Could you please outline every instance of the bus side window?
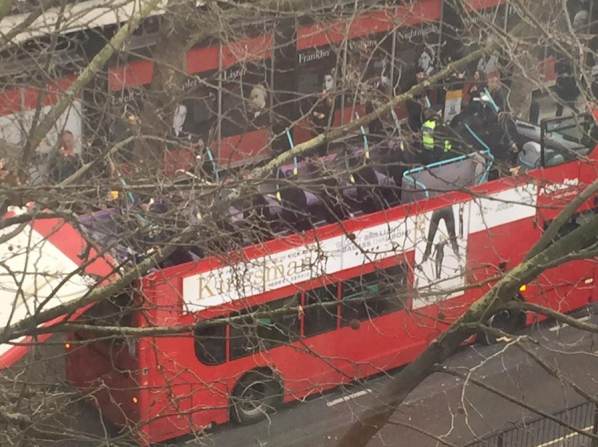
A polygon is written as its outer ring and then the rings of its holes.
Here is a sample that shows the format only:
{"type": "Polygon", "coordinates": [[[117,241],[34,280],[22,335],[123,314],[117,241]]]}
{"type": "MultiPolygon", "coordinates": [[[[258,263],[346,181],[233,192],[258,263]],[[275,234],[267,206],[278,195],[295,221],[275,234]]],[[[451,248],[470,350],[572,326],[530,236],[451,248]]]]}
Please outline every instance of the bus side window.
{"type": "Polygon", "coordinates": [[[310,290],[305,292],[305,306],[313,306],[305,309],[304,316],[305,320],[304,325],[304,335],[308,337],[316,335],[336,329],[337,325],[337,306],[333,305],[321,306],[321,304],[325,304],[332,303],[337,301],[337,294],[338,286],[334,284],[310,290]]]}
{"type": "Polygon", "coordinates": [[[194,331],[195,347],[195,353],[200,362],[206,365],[217,365],[226,362],[226,325],[223,320],[222,324],[198,328],[194,331]]]}
{"type": "Polygon", "coordinates": [[[353,319],[362,320],[371,319],[389,313],[404,309],[404,299],[403,292],[406,287],[407,270],[405,263],[382,270],[379,270],[344,282],[342,286],[342,297],[343,301],[342,312],[342,326],[348,326],[353,319]]]}
{"type": "MultiPolygon", "coordinates": [[[[133,312],[138,309],[133,298],[133,292],[124,292],[117,296],[99,302],[83,314],[80,318],[80,322],[88,325],[107,326],[132,327],[133,321],[133,312]]],[[[124,344],[128,339],[123,336],[114,336],[107,339],[99,335],[94,334],[91,330],[85,338],[91,336],[91,340],[98,338],[98,342],[112,346],[116,346],[124,344]]]]}
{"type": "Polygon", "coordinates": [[[258,345],[259,341],[257,335],[257,325],[252,316],[251,313],[257,309],[253,308],[244,310],[236,314],[230,314],[233,319],[230,324],[230,359],[233,360],[246,356],[258,351],[258,345]],[[242,316],[242,318],[237,317],[242,316]]]}
{"type": "Polygon", "coordinates": [[[287,344],[298,338],[300,330],[300,322],[297,309],[300,304],[300,294],[291,297],[269,303],[260,307],[260,312],[283,312],[279,314],[261,317],[257,322],[258,326],[258,336],[266,349],[272,348],[281,344],[287,344]]]}
{"type": "Polygon", "coordinates": [[[263,350],[272,348],[285,343],[289,343],[300,335],[300,322],[297,309],[300,303],[300,294],[271,302],[264,305],[244,310],[240,313],[230,317],[244,316],[231,323],[230,337],[231,361],[263,350]],[[283,308],[289,308],[288,312],[284,312],[283,308]],[[281,313],[267,314],[272,311],[281,313]]]}
{"type": "Polygon", "coordinates": [[[348,326],[352,320],[365,320],[369,318],[368,308],[373,296],[379,294],[379,289],[377,273],[373,272],[362,276],[345,281],[342,285],[342,326],[348,326]]]}
{"type": "MultiPolygon", "coordinates": [[[[562,226],[558,231],[556,239],[559,239],[567,235],[575,230],[585,223],[595,215],[596,211],[595,209],[590,210],[572,215],[568,221],[562,225],[562,226]]],[[[552,221],[547,221],[544,226],[544,230],[546,230],[552,221]]],[[[593,243],[591,242],[583,248],[589,247],[593,243]]]]}
{"type": "Polygon", "coordinates": [[[373,302],[377,315],[381,315],[405,309],[405,302],[407,298],[406,292],[407,286],[407,264],[400,264],[383,270],[378,271],[380,293],[380,297],[373,302]]]}

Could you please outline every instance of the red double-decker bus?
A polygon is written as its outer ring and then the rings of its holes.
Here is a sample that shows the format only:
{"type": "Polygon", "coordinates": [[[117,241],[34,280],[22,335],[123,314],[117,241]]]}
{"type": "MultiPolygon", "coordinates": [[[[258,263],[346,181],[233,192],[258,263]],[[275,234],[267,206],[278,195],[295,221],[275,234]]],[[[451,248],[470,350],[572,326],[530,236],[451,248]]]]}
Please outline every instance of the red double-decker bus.
{"type": "MultiPolygon", "coordinates": [[[[536,137],[542,144],[541,151],[522,160],[523,175],[486,181],[491,160],[479,152],[401,173],[401,202],[304,232],[253,245],[225,256],[202,258],[158,270],[140,280],[132,292],[122,294],[89,310],[82,321],[111,326],[190,328],[184,332],[160,337],[97,339],[92,332],[71,334],[67,349],[67,378],[95,401],[107,419],[132,429],[141,444],[162,441],[231,420],[244,424],[257,421],[279,405],[411,362],[503,274],[518,264],[556,215],[582,188],[596,179],[596,151],[588,143],[581,121],[571,118],[544,122],[536,137]]],[[[576,261],[549,270],[521,289],[519,298],[565,312],[572,311],[595,300],[595,262],[576,261]]],[[[520,313],[504,312],[487,322],[510,332],[526,325],[533,318],[520,313]]],[[[594,198],[585,203],[560,232],[574,230],[597,206],[594,198]]],[[[522,124],[521,133],[532,139],[539,129],[522,124]]],[[[95,222],[107,222],[105,216],[96,215],[95,222]]],[[[84,225],[92,226],[93,216],[84,225]]]]}

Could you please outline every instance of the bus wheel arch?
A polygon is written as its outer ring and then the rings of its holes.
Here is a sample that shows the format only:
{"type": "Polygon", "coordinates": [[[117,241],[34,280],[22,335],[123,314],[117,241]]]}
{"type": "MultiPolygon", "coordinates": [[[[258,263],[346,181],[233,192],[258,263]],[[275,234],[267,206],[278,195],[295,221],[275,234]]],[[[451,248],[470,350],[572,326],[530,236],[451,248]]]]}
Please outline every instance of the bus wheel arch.
{"type": "MultiPolygon", "coordinates": [[[[526,314],[524,311],[515,309],[500,309],[486,320],[485,325],[489,327],[499,329],[508,334],[513,334],[522,329],[526,326],[526,314]]],[[[488,345],[497,344],[499,336],[480,330],[477,335],[477,341],[484,345],[488,345]]],[[[514,301],[525,301],[519,293],[514,301]]]]}
{"type": "Polygon", "coordinates": [[[240,425],[249,425],[264,419],[278,407],[283,401],[284,388],[282,378],[279,374],[269,367],[260,367],[246,372],[236,383],[232,390],[230,398],[230,419],[234,422],[240,425]]]}

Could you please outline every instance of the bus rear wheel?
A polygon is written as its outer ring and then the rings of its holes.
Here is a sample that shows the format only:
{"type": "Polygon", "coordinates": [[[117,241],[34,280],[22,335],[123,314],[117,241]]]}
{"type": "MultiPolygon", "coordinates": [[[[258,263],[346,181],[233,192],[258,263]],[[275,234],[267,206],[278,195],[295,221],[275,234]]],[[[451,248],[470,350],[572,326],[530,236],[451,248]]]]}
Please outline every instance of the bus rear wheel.
{"type": "Polygon", "coordinates": [[[267,414],[272,412],[281,401],[282,394],[282,388],[277,380],[270,375],[262,372],[252,372],[245,375],[236,385],[231,396],[231,419],[236,423],[242,425],[248,425],[259,421],[265,418],[267,414]]]}
{"type": "MultiPolygon", "coordinates": [[[[489,327],[500,330],[505,333],[510,334],[514,334],[525,326],[525,313],[517,310],[508,310],[504,309],[498,311],[488,319],[484,324],[489,327]]],[[[496,344],[500,337],[494,334],[482,331],[478,335],[478,339],[482,344],[487,345],[496,344]]]]}

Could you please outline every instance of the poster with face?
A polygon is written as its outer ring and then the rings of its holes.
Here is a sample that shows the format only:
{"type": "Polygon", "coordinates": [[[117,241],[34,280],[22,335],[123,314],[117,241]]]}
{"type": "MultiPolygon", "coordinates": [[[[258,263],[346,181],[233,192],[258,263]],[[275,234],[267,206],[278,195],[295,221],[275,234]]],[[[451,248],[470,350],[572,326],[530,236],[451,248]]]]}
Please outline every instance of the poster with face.
{"type": "Polygon", "coordinates": [[[267,113],[270,105],[269,86],[269,59],[253,63],[245,63],[234,65],[223,71],[222,76],[227,82],[223,82],[222,107],[222,122],[221,133],[223,138],[244,134],[268,126],[267,113]]]}
{"type": "Polygon", "coordinates": [[[465,284],[466,252],[469,229],[469,203],[460,203],[417,216],[416,224],[418,231],[418,236],[415,248],[414,286],[418,294],[413,303],[413,308],[423,307],[450,297],[461,295],[463,291],[458,290],[465,284]]]}
{"type": "Polygon", "coordinates": [[[184,104],[180,104],[177,108],[173,120],[173,131],[174,135],[178,137],[182,135],[184,125],[187,117],[188,109],[184,104]]]}
{"type": "Polygon", "coordinates": [[[396,29],[396,53],[393,61],[394,65],[394,75],[395,79],[394,83],[403,91],[407,90],[416,83],[417,73],[423,73],[428,76],[432,74],[438,65],[437,55],[438,51],[439,35],[440,28],[438,22],[424,22],[414,26],[396,29]]]}
{"type": "MultiPolygon", "coordinates": [[[[473,10],[468,2],[443,2],[443,31],[441,49],[441,57],[444,63],[457,60],[480,48],[480,44],[488,44],[490,37],[489,30],[496,28],[504,29],[506,25],[507,6],[502,0],[487,0],[484,8],[473,10]]],[[[471,79],[476,71],[482,72],[486,77],[490,74],[498,72],[499,68],[499,54],[495,52],[484,56],[470,63],[467,68],[468,75],[471,79]]]]}
{"type": "Polygon", "coordinates": [[[250,104],[249,104],[251,112],[253,113],[255,117],[259,116],[260,114],[264,112],[267,106],[267,92],[264,86],[260,84],[256,84],[251,89],[249,98],[250,104]]]}
{"type": "Polygon", "coordinates": [[[419,72],[423,72],[426,76],[430,76],[434,69],[434,54],[431,47],[429,48],[425,47],[422,51],[418,60],[418,66],[419,72]]]}
{"type": "Polygon", "coordinates": [[[336,76],[337,72],[336,67],[339,48],[336,48],[331,45],[321,47],[311,48],[307,48],[297,53],[297,90],[299,94],[312,95],[320,92],[323,90],[332,91],[336,86],[336,76]]]}
{"type": "Polygon", "coordinates": [[[334,70],[331,70],[331,73],[328,73],[324,75],[323,89],[329,92],[333,91],[336,85],[334,77],[334,70]]]}

